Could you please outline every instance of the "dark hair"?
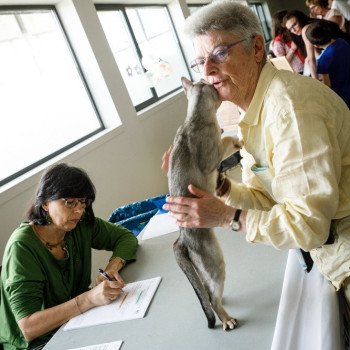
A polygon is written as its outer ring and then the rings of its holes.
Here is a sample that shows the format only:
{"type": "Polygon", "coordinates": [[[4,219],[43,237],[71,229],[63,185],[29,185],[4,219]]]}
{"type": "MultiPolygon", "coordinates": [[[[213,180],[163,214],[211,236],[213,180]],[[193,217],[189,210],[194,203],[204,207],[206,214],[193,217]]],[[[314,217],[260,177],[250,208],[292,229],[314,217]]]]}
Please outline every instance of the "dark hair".
{"type": "Polygon", "coordinates": [[[318,6],[322,8],[328,8],[328,0],[307,0],[307,5],[313,5],[318,6]]]}
{"type": "Polygon", "coordinates": [[[306,36],[310,42],[314,45],[324,45],[329,43],[332,39],[336,39],[341,38],[345,40],[349,43],[350,41],[350,37],[347,33],[343,32],[335,22],[330,21],[323,19],[318,19],[318,20],[310,24],[305,33],[306,36]]]}
{"type": "MultiPolygon", "coordinates": [[[[318,20],[318,21],[310,24],[307,29],[305,33],[306,36],[310,42],[314,45],[324,45],[329,43],[334,37],[332,29],[328,24],[329,21],[323,20],[318,20]]],[[[334,25],[338,26],[337,24],[334,25]]]]}
{"type": "Polygon", "coordinates": [[[298,23],[302,29],[305,25],[306,25],[316,20],[312,18],[311,18],[301,11],[297,10],[290,10],[292,11],[288,11],[284,17],[283,22],[284,27],[286,23],[289,19],[295,17],[298,22],[298,23]]]}
{"type": "MultiPolygon", "coordinates": [[[[292,18],[294,17],[297,21],[300,27],[302,28],[311,23],[315,21],[316,19],[311,18],[301,11],[297,10],[289,10],[283,19],[283,25],[285,26],[287,21],[292,18]]],[[[292,33],[291,32],[292,42],[293,40],[300,50],[303,56],[305,57],[307,56],[306,47],[301,35],[296,35],[292,33]]]]}
{"type": "Polygon", "coordinates": [[[36,224],[43,225],[47,225],[50,223],[46,212],[43,208],[42,205],[49,201],[56,200],[62,198],[85,198],[91,200],[91,202],[85,209],[84,217],[88,225],[93,225],[95,218],[91,203],[95,200],[95,188],[90,178],[84,170],[76,167],[70,166],[64,163],[60,163],[52,166],[45,170],[39,182],[33,202],[27,212],[27,218],[36,224]]]}
{"type": "Polygon", "coordinates": [[[289,32],[285,27],[283,24],[283,20],[288,11],[286,10],[280,10],[273,14],[272,19],[272,34],[275,39],[279,34],[282,40],[282,41],[286,43],[286,42],[291,41],[291,36],[289,32]]]}

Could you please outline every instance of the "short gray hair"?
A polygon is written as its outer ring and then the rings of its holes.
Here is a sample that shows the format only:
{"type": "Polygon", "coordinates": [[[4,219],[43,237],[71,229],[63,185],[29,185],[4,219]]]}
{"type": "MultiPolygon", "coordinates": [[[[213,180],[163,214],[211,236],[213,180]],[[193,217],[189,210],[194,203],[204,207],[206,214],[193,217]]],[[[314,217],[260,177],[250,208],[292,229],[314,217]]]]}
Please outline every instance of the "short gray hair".
{"type": "Polygon", "coordinates": [[[207,34],[210,31],[227,31],[242,38],[252,38],[257,35],[261,35],[263,37],[262,29],[258,18],[252,10],[247,6],[238,3],[232,0],[216,0],[209,4],[202,7],[186,19],[184,30],[185,34],[192,38],[196,36],[207,34]]]}

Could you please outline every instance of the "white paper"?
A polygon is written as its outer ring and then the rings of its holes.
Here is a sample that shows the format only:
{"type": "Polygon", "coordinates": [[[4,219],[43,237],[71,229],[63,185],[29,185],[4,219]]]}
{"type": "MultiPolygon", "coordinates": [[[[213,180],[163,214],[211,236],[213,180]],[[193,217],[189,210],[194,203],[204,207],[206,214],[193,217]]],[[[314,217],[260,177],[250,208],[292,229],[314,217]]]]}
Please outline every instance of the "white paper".
{"type": "Polygon", "coordinates": [[[73,318],[64,326],[63,330],[68,330],[87,327],[100,324],[104,324],[121,321],[134,319],[143,318],[154,295],[157,289],[161,279],[161,277],[157,277],[151,279],[129,283],[123,289],[124,292],[114,301],[110,304],[96,307],[89,310],[73,318]]]}
{"type": "Polygon", "coordinates": [[[179,230],[179,228],[176,224],[176,222],[175,218],[171,217],[169,213],[163,213],[161,214],[157,214],[153,216],[143,230],[141,236],[143,241],[144,240],[164,235],[170,233],[175,232],[179,230]]]}
{"type": "Polygon", "coordinates": [[[121,346],[123,341],[118,341],[114,342],[106,343],[94,345],[70,349],[68,350],[116,350],[120,349],[121,346]]]}
{"type": "Polygon", "coordinates": [[[270,61],[273,65],[276,68],[280,70],[285,70],[289,71],[294,72],[294,71],[289,62],[285,56],[281,56],[279,57],[271,58],[270,61]]]}

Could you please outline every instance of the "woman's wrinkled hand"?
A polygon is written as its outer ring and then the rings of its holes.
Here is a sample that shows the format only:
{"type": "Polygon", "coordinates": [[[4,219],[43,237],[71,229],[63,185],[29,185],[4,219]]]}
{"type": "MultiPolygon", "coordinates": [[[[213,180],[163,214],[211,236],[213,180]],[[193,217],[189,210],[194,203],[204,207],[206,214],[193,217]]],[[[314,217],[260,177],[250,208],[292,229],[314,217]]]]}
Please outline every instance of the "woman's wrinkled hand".
{"type": "Polygon", "coordinates": [[[174,217],[178,226],[189,228],[210,228],[222,226],[223,227],[228,227],[234,215],[235,209],[226,205],[219,199],[215,196],[207,193],[199,189],[192,185],[189,185],[188,190],[197,198],[189,197],[167,197],[167,203],[162,207],[166,210],[170,211],[170,215],[174,217]]]}
{"type": "MultiPolygon", "coordinates": [[[[122,278],[119,273],[119,272],[122,268],[124,266],[124,262],[121,258],[117,257],[111,259],[105,269],[106,274],[113,280],[117,281],[121,287],[122,289],[125,285],[124,281],[122,278]]],[[[99,274],[96,278],[96,284],[100,284],[101,282],[106,281],[105,277],[99,274]]]]}
{"type": "Polygon", "coordinates": [[[104,280],[93,288],[87,293],[87,298],[89,299],[90,303],[96,306],[104,305],[108,304],[117,299],[119,295],[123,292],[121,284],[117,281],[110,281],[104,280]]]}

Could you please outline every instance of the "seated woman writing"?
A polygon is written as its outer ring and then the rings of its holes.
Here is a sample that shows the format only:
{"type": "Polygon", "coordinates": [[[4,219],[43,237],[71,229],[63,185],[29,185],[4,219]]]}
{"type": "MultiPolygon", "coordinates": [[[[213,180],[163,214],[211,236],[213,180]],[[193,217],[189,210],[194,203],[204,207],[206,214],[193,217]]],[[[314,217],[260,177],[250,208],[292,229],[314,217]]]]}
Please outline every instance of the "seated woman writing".
{"type": "Polygon", "coordinates": [[[57,164],[45,171],[41,178],[32,204],[27,213],[28,222],[23,222],[12,234],[6,246],[3,259],[0,286],[1,299],[0,308],[0,319],[4,321],[0,328],[0,340],[5,350],[24,349],[41,349],[59,327],[70,319],[96,306],[108,304],[118,297],[124,284],[119,272],[126,262],[135,260],[135,255],[138,245],[136,237],[127,229],[95,217],[92,207],[95,196],[94,185],[84,170],[64,164],[57,164]],[[90,289],[91,277],[91,248],[112,251],[111,257],[105,269],[111,280],[99,276],[96,280],[97,285],[90,289]]]}

